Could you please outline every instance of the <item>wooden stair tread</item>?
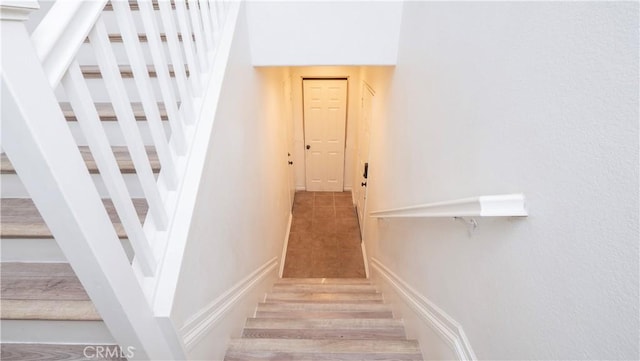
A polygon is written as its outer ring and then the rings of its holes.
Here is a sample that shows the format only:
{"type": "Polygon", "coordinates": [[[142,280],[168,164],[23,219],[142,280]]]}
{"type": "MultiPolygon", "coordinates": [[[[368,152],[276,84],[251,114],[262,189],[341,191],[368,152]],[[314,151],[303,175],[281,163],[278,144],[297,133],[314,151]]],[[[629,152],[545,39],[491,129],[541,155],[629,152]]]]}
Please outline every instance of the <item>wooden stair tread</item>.
{"type": "Polygon", "coordinates": [[[379,303],[341,303],[337,302],[325,303],[321,302],[313,303],[299,303],[277,302],[267,302],[258,303],[257,311],[272,311],[276,312],[299,311],[320,312],[324,311],[329,312],[337,312],[373,311],[378,312],[391,311],[389,304],[379,303]]]}
{"type": "Polygon", "coordinates": [[[0,299],[5,300],[89,300],[89,298],[70,265],[61,263],[32,263],[2,262],[0,265],[0,273],[3,275],[0,279],[0,286],[1,288],[0,299]]]}
{"type": "Polygon", "coordinates": [[[89,321],[101,321],[102,319],[91,301],[63,300],[57,300],[53,301],[45,300],[8,300],[2,299],[0,302],[0,319],[7,320],[56,320],[89,321]]]}
{"type": "Polygon", "coordinates": [[[325,284],[329,285],[331,284],[338,285],[345,284],[349,285],[353,284],[357,284],[372,285],[371,281],[365,278],[283,278],[276,281],[274,285],[303,284],[325,284]]]}
{"type": "Polygon", "coordinates": [[[262,329],[277,328],[303,329],[310,328],[319,328],[332,329],[343,328],[366,329],[394,327],[403,327],[402,321],[398,319],[368,319],[364,318],[358,319],[310,319],[290,318],[286,319],[282,318],[248,318],[245,327],[262,329]]]}
{"type": "Polygon", "coordinates": [[[30,263],[2,262],[0,266],[0,272],[2,276],[0,280],[0,318],[4,319],[53,320],[102,320],[69,264],[57,263],[30,263]]]}
{"type": "Polygon", "coordinates": [[[354,303],[260,303],[256,310],[255,316],[262,318],[298,318],[319,319],[317,318],[330,319],[361,318],[393,318],[393,313],[389,305],[381,303],[364,303],[360,304],[354,303]]]}
{"type": "MultiPolygon", "coordinates": [[[[80,66],[82,73],[86,79],[101,79],[102,77],[99,66],[95,65],[83,65],[80,66]]],[[[119,68],[122,78],[133,78],[133,72],[132,68],[128,65],[119,65],[119,68]]],[[[154,65],[147,65],[149,77],[153,78],[157,77],[157,74],[154,65]]],[[[170,77],[174,77],[175,75],[172,65],[168,65],[169,73],[170,77]]],[[[190,70],[186,69],[186,75],[189,76],[189,71],[190,70]]]]}
{"type": "MultiPolygon", "coordinates": [[[[42,344],[20,343],[4,343],[0,345],[0,359],[5,360],[39,361],[46,360],[82,360],[87,359],[84,354],[85,347],[90,346],[95,347],[98,345],[68,344],[42,344]]],[[[99,360],[127,360],[124,358],[108,358],[100,357],[99,360]]],[[[99,345],[103,347],[108,345],[99,345]]],[[[108,346],[114,347],[112,344],[108,346]]]]}
{"type": "MultiPolygon", "coordinates": [[[[127,174],[136,173],[135,167],[126,146],[112,146],[112,150],[118,164],[121,172],[127,174]]],[[[93,174],[97,174],[100,172],[88,146],[78,146],[79,150],[89,172],[93,174]]],[[[147,146],[146,149],[147,155],[154,173],[159,173],[161,168],[159,159],[153,146],[147,146]]],[[[14,174],[15,170],[9,159],[4,152],[0,157],[0,170],[1,174],[14,174]]]]}
{"type": "Polygon", "coordinates": [[[321,340],[299,339],[232,339],[224,360],[281,360],[285,359],[304,360],[413,360],[422,359],[417,341],[401,340],[321,340]]]}
{"type": "Polygon", "coordinates": [[[258,304],[254,317],[247,319],[242,334],[242,338],[232,340],[225,356],[226,361],[251,360],[422,360],[422,355],[416,340],[407,340],[402,320],[394,318],[390,305],[383,303],[383,297],[368,280],[363,281],[354,279],[329,283],[324,279],[290,279],[276,281],[271,292],[266,295],[265,301],[258,304]]]}
{"type": "MultiPolygon", "coordinates": [[[[94,103],[101,121],[117,121],[116,113],[111,103],[94,103]]],[[[131,103],[131,104],[135,119],[141,121],[146,121],[146,116],[142,104],[138,102],[131,103]]],[[[70,104],[66,102],[61,102],[60,106],[66,119],[69,121],[77,121],[77,119],[70,104]]],[[[168,120],[168,115],[164,103],[157,102],[161,120],[168,120]]]]}
{"type": "Polygon", "coordinates": [[[246,323],[242,336],[246,338],[278,338],[301,339],[374,339],[401,340],[405,339],[404,327],[401,321],[396,319],[368,319],[364,318],[344,319],[312,319],[290,318],[249,318],[246,323]]]}
{"type": "Polygon", "coordinates": [[[280,284],[276,283],[271,290],[274,292],[301,293],[308,293],[312,292],[317,293],[378,293],[377,289],[373,285],[367,284],[280,284]]]}
{"type": "MultiPolygon", "coordinates": [[[[0,200],[0,237],[7,238],[52,238],[51,233],[31,199],[19,198],[4,198],[0,200]]],[[[120,238],[126,238],[126,234],[111,200],[104,199],[103,202],[108,213],[114,225],[116,232],[120,238]]],[[[132,199],[141,221],[146,217],[148,206],[145,199],[132,199]]]]}
{"type": "Polygon", "coordinates": [[[277,302],[281,301],[286,302],[325,302],[356,303],[374,302],[379,303],[384,302],[381,293],[364,293],[358,292],[348,293],[344,292],[340,293],[334,292],[272,292],[267,295],[266,301],[271,302],[277,302]]]}

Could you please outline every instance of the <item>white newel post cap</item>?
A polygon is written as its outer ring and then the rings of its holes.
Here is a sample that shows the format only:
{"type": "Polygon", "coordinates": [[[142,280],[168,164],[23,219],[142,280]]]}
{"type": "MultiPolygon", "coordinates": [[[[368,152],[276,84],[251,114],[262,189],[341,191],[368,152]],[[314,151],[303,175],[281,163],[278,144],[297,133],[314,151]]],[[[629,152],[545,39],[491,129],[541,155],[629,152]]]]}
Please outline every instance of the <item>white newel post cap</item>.
{"type": "Polygon", "coordinates": [[[37,0],[0,0],[0,21],[23,21],[27,20],[31,12],[40,8],[37,0]]]}

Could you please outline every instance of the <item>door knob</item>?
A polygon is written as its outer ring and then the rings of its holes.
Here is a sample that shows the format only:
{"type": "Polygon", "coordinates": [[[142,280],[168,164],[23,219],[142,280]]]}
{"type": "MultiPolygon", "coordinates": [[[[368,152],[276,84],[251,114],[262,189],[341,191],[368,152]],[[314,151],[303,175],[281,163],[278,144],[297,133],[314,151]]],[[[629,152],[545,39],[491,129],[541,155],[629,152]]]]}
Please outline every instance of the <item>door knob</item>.
{"type": "Polygon", "coordinates": [[[367,186],[367,182],[362,182],[361,185],[362,187],[366,187],[367,186]]]}
{"type": "Polygon", "coordinates": [[[309,150],[310,149],[310,145],[306,145],[306,149],[309,150]]]}
{"type": "Polygon", "coordinates": [[[290,165],[293,165],[293,161],[288,161],[289,166],[290,165]]]}

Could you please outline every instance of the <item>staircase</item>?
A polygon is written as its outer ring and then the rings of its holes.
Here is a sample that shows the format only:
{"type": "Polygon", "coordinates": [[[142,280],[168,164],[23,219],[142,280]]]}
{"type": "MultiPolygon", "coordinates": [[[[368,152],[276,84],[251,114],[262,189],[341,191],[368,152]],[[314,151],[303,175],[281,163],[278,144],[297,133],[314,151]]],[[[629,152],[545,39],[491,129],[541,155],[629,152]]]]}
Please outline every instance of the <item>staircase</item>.
{"type": "Polygon", "coordinates": [[[423,360],[417,341],[407,340],[402,320],[394,318],[390,306],[384,303],[383,296],[368,279],[325,279],[321,278],[307,279],[284,278],[278,281],[262,303],[258,304],[254,318],[247,319],[241,338],[232,340],[225,357],[225,361],[246,360],[423,360]]]}
{"type": "MultiPolygon", "coordinates": [[[[0,315],[2,330],[1,358],[5,360],[80,359],[94,352],[96,345],[120,353],[113,338],[83,287],[62,253],[32,201],[27,198],[3,198],[0,219],[0,234],[3,253],[0,265],[0,315]]],[[[105,198],[103,201],[129,259],[134,256],[125,232],[111,201],[105,198]]],[[[145,199],[133,199],[141,221],[143,221],[148,208],[145,199]]],[[[123,155],[119,157],[122,172],[131,171],[128,158],[123,155]]],[[[3,157],[2,175],[12,176],[10,163],[3,157]]],[[[87,167],[91,173],[95,165],[87,156],[87,167]]]]}
{"type": "Polygon", "coordinates": [[[162,253],[176,200],[190,154],[187,147],[194,143],[202,109],[199,101],[206,93],[205,82],[213,71],[227,5],[220,1],[136,2],[55,2],[43,4],[48,13],[34,14],[43,21],[26,31],[22,25],[23,15],[34,10],[32,3],[12,2],[2,8],[3,53],[2,81],[14,92],[3,98],[3,133],[3,146],[0,162],[1,191],[0,238],[1,247],[0,280],[1,360],[152,359],[184,358],[182,350],[165,344],[181,342],[166,337],[176,330],[162,330],[152,308],[151,287],[160,270],[158,255],[162,253]],[[51,151],[66,148],[66,156],[80,155],[85,167],[62,161],[53,167],[51,151]],[[37,147],[6,141],[17,138],[24,123],[33,129],[23,143],[33,140],[37,147]],[[83,184],[79,179],[76,195],[71,174],[87,175],[83,184]],[[56,183],[34,178],[34,174],[52,175],[56,183]],[[33,100],[37,97],[46,111],[34,110],[33,100]],[[37,141],[53,138],[58,144],[41,145],[37,141]],[[50,134],[36,134],[53,123],[50,134]],[[94,229],[81,231],[82,224],[95,225],[94,229]],[[79,202],[93,197],[93,204],[79,202]],[[56,236],[70,230],[69,237],[56,236]],[[9,102],[15,108],[7,112],[9,102]]]}

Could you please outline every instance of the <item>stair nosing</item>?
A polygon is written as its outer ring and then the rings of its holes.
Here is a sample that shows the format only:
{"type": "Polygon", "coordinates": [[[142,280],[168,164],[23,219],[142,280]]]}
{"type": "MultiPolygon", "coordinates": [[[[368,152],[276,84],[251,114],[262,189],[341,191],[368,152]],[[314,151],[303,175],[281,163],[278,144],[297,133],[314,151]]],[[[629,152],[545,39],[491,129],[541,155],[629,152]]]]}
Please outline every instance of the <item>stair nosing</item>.
{"type": "Polygon", "coordinates": [[[0,299],[0,320],[54,320],[61,321],[65,320],[70,321],[103,321],[96,309],[92,301],[88,300],[22,300],[0,299]]]}

